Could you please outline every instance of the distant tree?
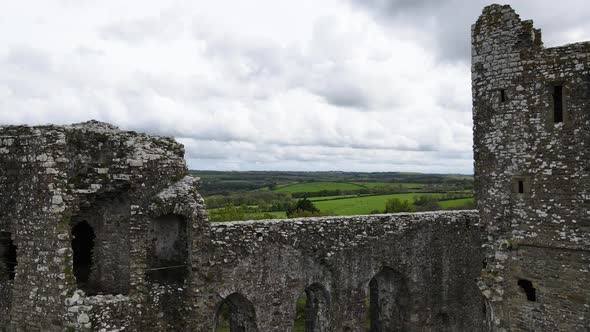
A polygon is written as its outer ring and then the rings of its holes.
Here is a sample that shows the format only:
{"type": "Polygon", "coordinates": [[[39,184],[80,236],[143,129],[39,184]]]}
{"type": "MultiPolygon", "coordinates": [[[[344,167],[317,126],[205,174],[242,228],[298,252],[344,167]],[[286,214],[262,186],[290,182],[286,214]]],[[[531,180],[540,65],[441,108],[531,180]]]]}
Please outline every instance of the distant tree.
{"type": "Polygon", "coordinates": [[[409,201],[405,200],[403,200],[403,201],[398,198],[391,198],[386,202],[385,209],[385,213],[409,212],[413,212],[416,210],[415,209],[409,201]]]}
{"type": "Polygon", "coordinates": [[[309,216],[307,215],[301,215],[304,214],[309,214],[304,212],[307,212],[319,215],[320,211],[311,201],[306,198],[302,199],[298,200],[296,204],[289,207],[286,212],[287,216],[287,217],[291,218],[295,216],[309,216]]]}
{"type": "Polygon", "coordinates": [[[421,195],[414,198],[414,207],[415,205],[417,211],[434,211],[439,210],[441,209],[438,203],[438,198],[432,195],[421,195]]]}

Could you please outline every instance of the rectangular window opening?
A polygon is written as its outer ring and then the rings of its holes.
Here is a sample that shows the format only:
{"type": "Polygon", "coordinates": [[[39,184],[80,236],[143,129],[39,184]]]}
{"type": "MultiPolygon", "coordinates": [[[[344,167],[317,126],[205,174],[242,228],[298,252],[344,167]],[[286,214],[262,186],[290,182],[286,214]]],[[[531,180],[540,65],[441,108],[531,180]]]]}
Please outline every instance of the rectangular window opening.
{"type": "Polygon", "coordinates": [[[505,101],[506,103],[506,94],[505,89],[501,89],[500,92],[500,102],[504,103],[505,101]]]}
{"type": "Polygon", "coordinates": [[[518,180],[518,193],[523,194],[524,192],[524,181],[522,180],[518,180]]]}
{"type": "Polygon", "coordinates": [[[554,123],[562,123],[563,121],[563,86],[561,85],[555,85],[553,88],[553,115],[554,123]]]}

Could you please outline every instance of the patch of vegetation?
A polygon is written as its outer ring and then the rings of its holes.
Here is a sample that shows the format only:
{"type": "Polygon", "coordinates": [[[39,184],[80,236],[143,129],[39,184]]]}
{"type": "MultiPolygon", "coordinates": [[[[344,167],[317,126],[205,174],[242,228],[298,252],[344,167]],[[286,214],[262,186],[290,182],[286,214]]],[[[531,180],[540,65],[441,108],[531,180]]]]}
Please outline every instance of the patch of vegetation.
{"type": "Polygon", "coordinates": [[[249,220],[270,219],[274,219],[275,217],[273,214],[264,212],[265,213],[261,213],[254,208],[249,207],[244,205],[240,206],[236,206],[228,204],[222,208],[214,209],[209,210],[209,220],[212,222],[223,222],[228,221],[249,220]]]}
{"type": "Polygon", "coordinates": [[[288,218],[304,217],[319,216],[321,215],[320,211],[311,201],[306,198],[297,201],[297,203],[287,209],[286,214],[288,218]]]}
{"type": "Polygon", "coordinates": [[[261,211],[285,211],[289,206],[293,204],[293,198],[290,193],[282,192],[260,191],[250,191],[248,192],[239,192],[227,195],[215,195],[206,197],[206,204],[209,209],[214,209],[224,207],[229,204],[230,205],[239,206],[243,205],[250,206],[258,206],[261,211]]]}
{"type": "Polygon", "coordinates": [[[273,190],[279,192],[302,193],[310,193],[324,191],[347,190],[354,190],[363,189],[367,187],[357,184],[353,183],[341,182],[308,182],[304,183],[289,184],[279,187],[273,190]]]}
{"type": "Polygon", "coordinates": [[[247,220],[326,215],[348,215],[410,211],[425,211],[443,209],[470,209],[474,206],[472,194],[473,180],[472,176],[460,175],[405,173],[390,172],[384,173],[340,172],[236,172],[192,171],[193,175],[201,177],[204,187],[199,191],[204,194],[211,221],[247,220]],[[317,210],[297,207],[301,200],[312,204],[317,210]],[[392,204],[391,199],[397,199],[392,204]]]}
{"type": "Polygon", "coordinates": [[[392,198],[388,200],[387,199],[385,206],[385,213],[411,212],[415,212],[415,207],[407,200],[402,200],[398,198],[392,198]]]}
{"type": "Polygon", "coordinates": [[[229,313],[229,306],[228,304],[224,302],[220,308],[219,310],[217,319],[217,323],[215,327],[215,332],[230,332],[229,313]]]}
{"type": "Polygon", "coordinates": [[[305,332],[305,309],[307,301],[307,297],[305,292],[303,292],[296,302],[296,313],[294,325],[293,332],[305,332]]]}
{"type": "MultiPolygon", "coordinates": [[[[409,201],[413,202],[414,198],[421,194],[413,193],[407,193],[403,194],[396,194],[372,196],[364,196],[352,198],[326,201],[316,201],[315,204],[321,211],[332,211],[334,215],[346,215],[369,214],[375,210],[384,211],[386,203],[389,199],[396,198],[403,201],[409,201]]],[[[425,195],[439,196],[442,194],[433,193],[425,195]]]]}
{"type": "Polygon", "coordinates": [[[418,211],[433,211],[440,210],[440,207],[438,203],[440,197],[436,197],[429,195],[419,195],[414,198],[414,200],[413,204],[417,212],[418,211]]]}
{"type": "Polygon", "coordinates": [[[475,203],[474,198],[464,198],[460,199],[457,199],[440,201],[439,204],[442,209],[453,210],[466,210],[475,209],[475,203]]]}

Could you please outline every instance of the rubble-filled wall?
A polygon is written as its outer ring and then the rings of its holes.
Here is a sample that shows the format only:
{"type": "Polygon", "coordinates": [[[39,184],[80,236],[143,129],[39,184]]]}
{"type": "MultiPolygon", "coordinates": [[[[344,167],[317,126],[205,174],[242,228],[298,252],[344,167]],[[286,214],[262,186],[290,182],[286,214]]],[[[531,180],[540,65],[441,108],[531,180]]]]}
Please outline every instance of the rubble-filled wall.
{"type": "Polygon", "coordinates": [[[251,303],[254,309],[256,325],[259,331],[291,331],[295,320],[295,305],[299,296],[311,286],[313,293],[325,299],[320,304],[317,323],[312,331],[368,331],[368,318],[379,319],[383,328],[372,331],[478,331],[483,329],[483,298],[475,282],[480,270],[483,257],[480,252],[481,242],[477,213],[473,211],[452,212],[311,218],[284,220],[213,223],[210,229],[211,243],[202,254],[207,258],[206,264],[195,271],[192,288],[195,311],[192,317],[195,331],[211,331],[214,325],[218,308],[226,297],[237,294],[251,303]],[[377,317],[370,312],[377,299],[383,305],[390,306],[377,317]],[[383,277],[385,285],[371,289],[379,275],[383,277]]]}
{"type": "Polygon", "coordinates": [[[590,325],[590,200],[590,42],[544,49],[540,30],[534,29],[532,21],[524,21],[508,6],[493,5],[486,8],[472,29],[472,69],[476,197],[482,222],[488,232],[487,265],[482,273],[480,287],[488,300],[491,328],[500,331],[589,331],[590,325]]]}
{"type": "Polygon", "coordinates": [[[170,139],[123,131],[106,124],[93,121],[69,126],[0,126],[0,330],[15,331],[212,331],[220,315],[220,307],[227,304],[233,331],[290,331],[293,325],[297,297],[305,291],[309,302],[307,322],[310,331],[395,331],[439,331],[480,330],[483,320],[482,297],[475,283],[482,261],[479,219],[475,211],[321,218],[223,223],[208,223],[202,198],[197,193],[198,179],[188,176],[181,145],[170,139]]]}
{"type": "MultiPolygon", "coordinates": [[[[197,180],[187,177],[183,147],[170,138],[151,137],[133,132],[124,132],[104,123],[90,122],[69,126],[14,126],[0,127],[0,214],[1,252],[16,248],[15,274],[0,273],[0,329],[34,331],[61,331],[68,327],[74,329],[97,328],[108,325],[112,315],[125,316],[150,324],[161,310],[159,296],[166,291],[145,280],[148,252],[147,230],[155,219],[166,214],[177,214],[197,222],[201,201],[195,191],[197,180]],[[170,200],[166,193],[173,193],[174,199],[170,200]],[[133,309],[140,304],[141,310],[133,309]]],[[[0,256],[3,271],[11,267],[5,255],[0,256]]],[[[173,301],[182,309],[182,297],[173,301]]],[[[187,238],[185,244],[187,253],[190,244],[187,238]]],[[[175,292],[184,287],[181,282],[175,292]]]]}

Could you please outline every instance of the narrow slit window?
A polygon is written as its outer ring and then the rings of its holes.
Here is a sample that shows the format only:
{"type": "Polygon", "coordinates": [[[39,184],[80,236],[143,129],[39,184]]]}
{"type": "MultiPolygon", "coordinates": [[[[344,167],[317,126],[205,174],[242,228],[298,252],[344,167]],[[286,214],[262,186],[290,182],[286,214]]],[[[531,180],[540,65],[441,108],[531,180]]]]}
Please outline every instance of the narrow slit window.
{"type": "Polygon", "coordinates": [[[519,180],[518,183],[518,193],[523,194],[524,192],[524,182],[523,180],[519,180]]]}
{"type": "Polygon", "coordinates": [[[500,92],[500,102],[502,103],[506,102],[506,93],[505,89],[501,89],[500,92]]]}
{"type": "Polygon", "coordinates": [[[73,252],[73,272],[79,288],[84,290],[88,293],[94,294],[95,290],[90,285],[90,281],[93,268],[93,256],[95,235],[94,230],[88,223],[87,221],[83,221],[76,224],[72,227],[72,239],[71,244],[73,252]]]}
{"type": "Polygon", "coordinates": [[[517,284],[520,286],[525,293],[528,301],[535,302],[536,302],[536,290],[533,286],[532,282],[528,280],[524,279],[519,279],[517,284]]]}
{"type": "Polygon", "coordinates": [[[17,248],[12,239],[11,233],[7,232],[2,232],[0,235],[0,261],[4,263],[0,267],[0,280],[2,279],[15,280],[17,261],[17,248]]]}
{"type": "Polygon", "coordinates": [[[553,87],[553,115],[554,123],[562,123],[563,121],[563,86],[561,85],[557,85],[553,87]]]}

